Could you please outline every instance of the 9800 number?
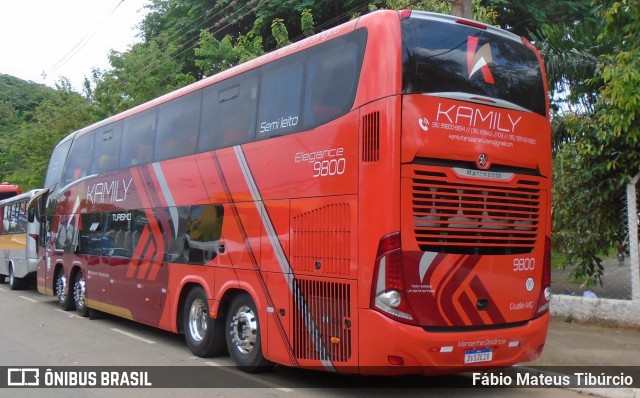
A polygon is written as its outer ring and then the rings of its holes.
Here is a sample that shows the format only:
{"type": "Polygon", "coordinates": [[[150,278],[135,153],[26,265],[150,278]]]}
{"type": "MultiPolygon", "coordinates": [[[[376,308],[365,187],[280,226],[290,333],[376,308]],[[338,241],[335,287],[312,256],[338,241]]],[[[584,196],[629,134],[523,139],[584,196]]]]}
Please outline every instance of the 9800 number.
{"type": "Polygon", "coordinates": [[[328,176],[341,175],[345,173],[346,167],[346,158],[339,158],[337,159],[332,159],[314,162],[314,169],[315,173],[312,177],[323,177],[328,176]]]}
{"type": "Polygon", "coordinates": [[[513,271],[533,271],[535,268],[535,258],[518,258],[513,260],[513,271]]]}

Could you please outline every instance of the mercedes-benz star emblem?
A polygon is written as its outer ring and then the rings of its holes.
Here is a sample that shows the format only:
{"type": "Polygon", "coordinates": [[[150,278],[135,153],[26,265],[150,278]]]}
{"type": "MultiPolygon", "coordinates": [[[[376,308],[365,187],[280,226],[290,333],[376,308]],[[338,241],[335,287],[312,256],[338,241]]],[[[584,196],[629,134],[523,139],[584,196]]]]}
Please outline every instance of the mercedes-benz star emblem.
{"type": "Polygon", "coordinates": [[[479,155],[477,162],[477,166],[481,169],[487,169],[489,166],[489,159],[487,154],[483,153],[479,155]]]}

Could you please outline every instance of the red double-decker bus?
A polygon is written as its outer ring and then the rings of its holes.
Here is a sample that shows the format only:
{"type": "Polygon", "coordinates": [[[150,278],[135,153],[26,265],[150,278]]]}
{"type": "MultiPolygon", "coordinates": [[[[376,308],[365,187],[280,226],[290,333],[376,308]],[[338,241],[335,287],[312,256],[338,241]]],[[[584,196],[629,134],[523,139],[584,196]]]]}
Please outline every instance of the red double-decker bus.
{"type": "Polygon", "coordinates": [[[526,40],[490,26],[448,16],[412,11],[377,11],[201,81],[69,135],[54,149],[46,177],[47,199],[43,206],[42,239],[43,260],[38,267],[38,291],[56,296],[60,307],[87,315],[91,308],[185,335],[189,348],[197,356],[219,355],[226,350],[242,370],[254,371],[273,363],[368,374],[439,373],[508,365],[537,358],[543,349],[549,320],[551,156],[549,109],[545,74],[538,51],[526,40]]]}

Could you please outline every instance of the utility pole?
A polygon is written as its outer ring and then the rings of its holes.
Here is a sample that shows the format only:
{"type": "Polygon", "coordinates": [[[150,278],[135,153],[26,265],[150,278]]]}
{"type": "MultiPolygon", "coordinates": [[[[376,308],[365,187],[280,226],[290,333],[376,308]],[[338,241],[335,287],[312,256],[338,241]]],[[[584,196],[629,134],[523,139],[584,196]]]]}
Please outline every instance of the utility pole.
{"type": "Polygon", "coordinates": [[[469,19],[472,19],[473,13],[472,0],[446,0],[452,4],[452,9],[451,13],[452,15],[469,19]]]}
{"type": "Polygon", "coordinates": [[[638,237],[638,218],[637,201],[636,186],[640,179],[640,173],[638,173],[629,181],[626,188],[627,198],[627,208],[629,235],[630,265],[632,292],[632,300],[640,303],[640,269],[639,260],[638,237]]]}

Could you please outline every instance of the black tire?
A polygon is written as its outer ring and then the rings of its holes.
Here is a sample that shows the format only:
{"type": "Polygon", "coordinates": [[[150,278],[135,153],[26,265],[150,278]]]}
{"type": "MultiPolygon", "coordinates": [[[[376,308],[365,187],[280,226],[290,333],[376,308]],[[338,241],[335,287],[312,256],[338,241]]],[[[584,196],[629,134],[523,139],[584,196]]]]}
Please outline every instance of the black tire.
{"type": "Polygon", "coordinates": [[[208,357],[220,355],[225,351],[224,324],[222,318],[215,319],[210,317],[207,297],[203,289],[199,287],[195,287],[190,290],[186,298],[182,311],[183,328],[186,342],[192,353],[199,357],[208,357]]]}
{"type": "Polygon", "coordinates": [[[63,268],[55,275],[55,284],[54,288],[57,299],[58,305],[62,310],[67,311],[74,309],[74,303],[69,292],[68,281],[64,273],[63,268]]]}
{"type": "Polygon", "coordinates": [[[273,367],[273,364],[264,358],[262,350],[260,327],[256,305],[248,294],[244,293],[235,297],[231,304],[229,311],[226,318],[226,331],[227,347],[230,357],[242,371],[252,373],[269,370],[273,367]]]}
{"type": "Polygon", "coordinates": [[[82,271],[79,270],[76,274],[74,282],[73,291],[74,304],[77,312],[81,317],[87,317],[89,314],[89,309],[86,304],[86,281],[83,275],[82,271]]]}
{"type": "Polygon", "coordinates": [[[6,276],[1,274],[0,275],[0,284],[4,284],[5,282],[6,276]]]}
{"type": "Polygon", "coordinates": [[[23,278],[19,278],[14,275],[13,265],[9,265],[9,284],[10,290],[23,290],[26,286],[26,282],[23,278]]]}

